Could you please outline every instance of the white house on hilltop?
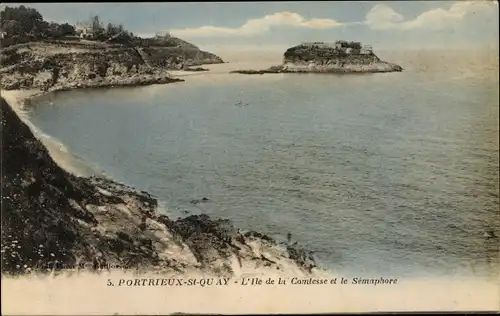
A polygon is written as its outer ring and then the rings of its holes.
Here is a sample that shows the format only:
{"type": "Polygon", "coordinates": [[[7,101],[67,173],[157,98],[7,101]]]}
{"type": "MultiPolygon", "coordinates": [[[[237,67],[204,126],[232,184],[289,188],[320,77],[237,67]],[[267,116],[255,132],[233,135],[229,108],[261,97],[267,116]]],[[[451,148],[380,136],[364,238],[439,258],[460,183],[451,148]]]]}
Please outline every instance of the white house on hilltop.
{"type": "Polygon", "coordinates": [[[74,25],[76,34],[81,38],[84,39],[92,39],[94,36],[94,31],[92,25],[85,23],[78,23],[74,25]]]}
{"type": "Polygon", "coordinates": [[[155,38],[160,39],[169,39],[171,36],[170,32],[166,31],[160,31],[155,33],[155,38]]]}

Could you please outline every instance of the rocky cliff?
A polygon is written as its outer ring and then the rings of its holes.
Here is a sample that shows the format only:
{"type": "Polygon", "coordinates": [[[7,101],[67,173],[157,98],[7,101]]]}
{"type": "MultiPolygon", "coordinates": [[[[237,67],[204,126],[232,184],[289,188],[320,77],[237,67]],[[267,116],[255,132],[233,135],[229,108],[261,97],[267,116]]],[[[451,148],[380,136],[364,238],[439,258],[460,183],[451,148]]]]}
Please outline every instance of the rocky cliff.
{"type": "Polygon", "coordinates": [[[270,238],[255,232],[241,232],[233,227],[228,220],[213,220],[204,215],[172,220],[168,216],[157,213],[157,200],[145,192],[138,192],[129,187],[106,179],[93,177],[87,178],[77,177],[60,168],[52,159],[43,144],[35,138],[30,129],[2,98],[1,102],[1,173],[2,179],[1,214],[2,218],[1,244],[2,272],[11,274],[37,272],[55,269],[82,267],[97,269],[118,266],[131,269],[142,268],[150,270],[186,272],[194,271],[223,276],[233,276],[246,271],[266,271],[308,275],[316,270],[314,259],[309,252],[292,245],[280,244],[270,238]]]}
{"type": "Polygon", "coordinates": [[[176,70],[181,70],[191,66],[196,66],[206,64],[222,63],[222,60],[218,56],[202,51],[194,49],[175,47],[147,47],[143,48],[137,48],[141,55],[148,64],[154,67],[158,67],[163,69],[176,70]]]}
{"type": "Polygon", "coordinates": [[[160,45],[136,46],[128,46],[95,42],[91,44],[85,44],[78,41],[45,41],[33,43],[21,44],[5,48],[0,51],[0,87],[5,90],[22,89],[38,89],[49,91],[88,87],[97,87],[138,85],[175,82],[183,80],[171,78],[167,70],[176,69],[182,69],[189,66],[223,62],[219,57],[213,54],[199,50],[196,46],[172,46],[164,47],[160,45]]]}
{"type": "Polygon", "coordinates": [[[143,57],[151,66],[174,70],[184,69],[188,67],[197,66],[205,64],[212,64],[223,63],[223,60],[219,57],[212,53],[201,50],[196,46],[190,43],[174,37],[168,37],[167,39],[155,38],[142,40],[136,46],[143,57]]]}

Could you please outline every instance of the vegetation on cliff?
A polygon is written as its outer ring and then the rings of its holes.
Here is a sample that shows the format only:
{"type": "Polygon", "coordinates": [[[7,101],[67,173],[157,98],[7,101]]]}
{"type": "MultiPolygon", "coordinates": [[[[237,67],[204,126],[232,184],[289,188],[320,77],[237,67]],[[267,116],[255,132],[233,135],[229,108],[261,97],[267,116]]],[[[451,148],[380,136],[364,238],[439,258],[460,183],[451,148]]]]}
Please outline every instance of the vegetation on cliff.
{"type": "Polygon", "coordinates": [[[22,5],[18,7],[12,7],[6,6],[4,10],[0,12],[0,30],[2,33],[1,45],[4,47],[14,44],[30,41],[52,38],[57,38],[69,35],[74,35],[75,31],[74,27],[66,23],[62,24],[44,21],[42,15],[36,10],[22,5]]]}
{"type": "MultiPolygon", "coordinates": [[[[0,29],[3,33],[1,40],[2,47],[7,47],[12,45],[49,39],[60,39],[77,35],[77,31],[74,26],[67,23],[60,24],[55,22],[49,22],[44,20],[42,15],[35,9],[22,5],[18,7],[11,7],[7,6],[0,13],[0,29]]],[[[93,16],[90,23],[95,33],[95,40],[108,41],[118,43],[126,43],[131,42],[134,37],[132,33],[124,29],[122,25],[116,25],[109,22],[105,28],[98,16],[93,16]]]]}

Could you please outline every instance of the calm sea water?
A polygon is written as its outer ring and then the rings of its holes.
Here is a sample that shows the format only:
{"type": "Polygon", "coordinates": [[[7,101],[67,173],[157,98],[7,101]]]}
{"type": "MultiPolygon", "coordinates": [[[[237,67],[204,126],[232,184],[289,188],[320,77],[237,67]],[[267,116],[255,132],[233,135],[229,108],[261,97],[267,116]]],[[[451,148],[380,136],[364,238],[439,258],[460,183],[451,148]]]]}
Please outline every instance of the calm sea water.
{"type": "Polygon", "coordinates": [[[251,76],[226,74],[228,67],[238,68],[236,64],[214,65],[210,74],[185,76],[185,83],[137,88],[65,92],[45,97],[31,111],[31,119],[43,132],[60,141],[72,153],[96,170],[102,170],[113,178],[154,194],[164,203],[172,217],[203,213],[232,220],[240,228],[257,230],[283,240],[290,231],[294,240],[314,251],[323,264],[345,275],[372,276],[484,276],[498,265],[494,245],[484,237],[485,229],[493,228],[499,236],[499,147],[498,60],[495,53],[468,54],[435,52],[406,52],[384,57],[403,66],[403,73],[356,75],[314,75],[302,74],[251,76]],[[211,202],[194,205],[190,201],[207,197],[211,202]],[[245,106],[234,106],[241,101],[245,106]]]}

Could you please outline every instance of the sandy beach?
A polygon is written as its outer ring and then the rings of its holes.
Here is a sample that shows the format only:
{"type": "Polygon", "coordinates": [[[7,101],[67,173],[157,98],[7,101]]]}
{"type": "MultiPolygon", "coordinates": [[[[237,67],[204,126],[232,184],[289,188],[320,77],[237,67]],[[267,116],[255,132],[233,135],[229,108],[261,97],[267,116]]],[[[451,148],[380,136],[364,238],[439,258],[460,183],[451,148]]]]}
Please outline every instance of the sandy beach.
{"type": "Polygon", "coordinates": [[[32,90],[0,90],[0,96],[4,98],[16,111],[20,110],[24,106],[24,102],[29,99],[37,97],[45,94],[43,91],[36,89],[32,90]]]}

